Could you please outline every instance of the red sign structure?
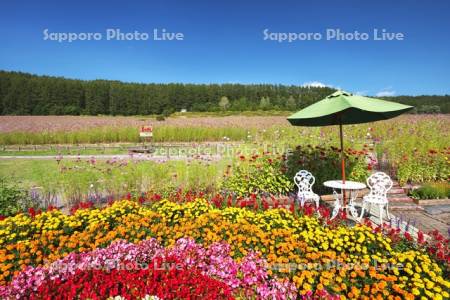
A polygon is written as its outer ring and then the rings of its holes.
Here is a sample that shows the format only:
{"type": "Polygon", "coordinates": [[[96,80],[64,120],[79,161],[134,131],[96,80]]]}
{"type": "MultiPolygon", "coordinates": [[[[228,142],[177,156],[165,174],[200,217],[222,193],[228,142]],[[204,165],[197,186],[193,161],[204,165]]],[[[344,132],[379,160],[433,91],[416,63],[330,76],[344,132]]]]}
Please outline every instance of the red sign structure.
{"type": "Polygon", "coordinates": [[[152,126],[147,126],[143,125],[145,126],[141,126],[140,131],[140,137],[147,138],[152,137],[153,135],[153,130],[152,126]]]}

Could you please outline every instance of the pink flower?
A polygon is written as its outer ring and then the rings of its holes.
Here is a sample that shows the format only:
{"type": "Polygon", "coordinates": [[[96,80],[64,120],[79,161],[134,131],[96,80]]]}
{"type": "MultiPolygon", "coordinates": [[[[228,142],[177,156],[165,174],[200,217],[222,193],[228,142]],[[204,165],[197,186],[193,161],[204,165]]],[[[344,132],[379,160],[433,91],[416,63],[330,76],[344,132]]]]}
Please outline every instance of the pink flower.
{"type": "Polygon", "coordinates": [[[8,286],[0,286],[0,298],[25,298],[37,291],[40,286],[51,280],[66,280],[78,271],[93,269],[113,269],[123,267],[119,264],[124,261],[133,262],[132,267],[138,267],[155,259],[164,259],[170,257],[175,257],[184,264],[185,269],[194,268],[204,275],[217,279],[236,291],[249,295],[253,295],[258,299],[294,299],[297,291],[294,285],[288,281],[279,281],[276,277],[269,278],[267,271],[267,262],[256,253],[252,251],[239,262],[234,261],[230,255],[230,245],[226,243],[214,243],[207,248],[188,238],[183,238],[178,240],[174,246],[166,249],[161,246],[156,239],[150,239],[134,244],[121,240],[114,242],[105,248],[82,253],[72,253],[61,259],[56,261],[45,267],[29,267],[15,276],[8,286]]]}

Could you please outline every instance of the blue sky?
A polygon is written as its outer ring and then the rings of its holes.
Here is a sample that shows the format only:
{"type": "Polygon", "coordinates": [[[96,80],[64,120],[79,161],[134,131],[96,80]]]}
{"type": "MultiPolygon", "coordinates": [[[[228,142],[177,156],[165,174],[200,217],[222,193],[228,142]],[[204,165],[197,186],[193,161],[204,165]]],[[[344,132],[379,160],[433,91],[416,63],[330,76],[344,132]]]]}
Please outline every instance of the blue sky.
{"type": "Polygon", "coordinates": [[[3,1],[0,5],[0,69],[84,79],[110,79],[137,82],[234,83],[324,84],[368,95],[389,95],[450,94],[450,1],[364,1],[360,0],[322,1],[145,1],[16,1],[3,1]],[[44,40],[44,29],[51,33],[65,33],[98,32],[103,35],[100,41],[75,41],[71,43],[44,40]],[[322,33],[322,40],[283,42],[264,40],[264,29],[272,33],[322,33]],[[127,41],[105,40],[107,28],[117,28],[124,32],[138,31],[151,34],[147,41],[127,41]],[[326,39],[326,29],[338,29],[345,33],[364,32],[369,33],[369,39],[364,41],[339,41],[326,39]],[[153,29],[184,33],[183,41],[153,41],[153,29]],[[373,41],[373,29],[405,34],[404,41],[373,41]]]}

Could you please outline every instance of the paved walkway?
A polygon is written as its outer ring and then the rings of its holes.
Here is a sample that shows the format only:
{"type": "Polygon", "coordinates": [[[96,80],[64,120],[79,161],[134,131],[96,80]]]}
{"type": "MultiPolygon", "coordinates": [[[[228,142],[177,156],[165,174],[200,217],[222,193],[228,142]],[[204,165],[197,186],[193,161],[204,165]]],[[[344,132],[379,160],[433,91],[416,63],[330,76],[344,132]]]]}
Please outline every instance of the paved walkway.
{"type": "MultiPolygon", "coordinates": [[[[408,226],[410,233],[415,234],[419,230],[424,233],[428,233],[433,230],[437,230],[446,237],[449,237],[450,221],[450,205],[426,205],[423,210],[412,209],[408,210],[394,210],[390,212],[393,219],[392,222],[396,227],[400,219],[400,226],[403,230],[408,226]]],[[[379,210],[377,206],[373,205],[370,214],[369,218],[374,224],[379,224],[379,210]]],[[[385,217],[383,221],[387,224],[389,224],[389,220],[385,217]]]]}
{"type": "MultiPolygon", "coordinates": [[[[388,220],[384,211],[383,224],[392,224],[395,228],[399,226],[403,230],[407,229],[414,237],[419,230],[426,234],[436,229],[446,237],[449,237],[450,219],[450,205],[428,205],[421,207],[414,205],[406,205],[402,207],[398,206],[395,210],[390,209],[390,213],[392,221],[388,220]]],[[[379,207],[376,205],[372,205],[370,211],[371,212],[366,212],[366,216],[376,225],[380,225],[379,216],[379,207]]],[[[360,213],[361,198],[356,203],[357,212],[360,213]]],[[[327,204],[332,207],[334,203],[331,201],[327,201],[327,204]]],[[[348,215],[351,220],[355,221],[351,215],[348,215]]]]}
{"type": "MultiPolygon", "coordinates": [[[[417,205],[411,198],[407,196],[403,188],[394,180],[394,186],[388,193],[390,211],[393,216],[396,223],[400,220],[402,224],[401,227],[405,229],[407,225],[411,233],[416,233],[417,230],[427,233],[433,230],[437,230],[442,233],[445,237],[449,237],[450,217],[450,205],[417,205]],[[412,225],[416,228],[411,229],[412,225]]],[[[371,220],[378,224],[379,222],[379,218],[374,216],[379,216],[379,211],[377,207],[374,207],[372,213],[371,220]]],[[[386,223],[389,220],[385,219],[386,223]]]]}
{"type": "Polygon", "coordinates": [[[437,230],[447,237],[449,235],[448,231],[450,227],[450,213],[437,215],[430,215],[425,211],[421,212],[415,211],[404,211],[398,216],[405,220],[409,220],[416,223],[416,227],[423,232],[427,233],[433,230],[437,230]]]}

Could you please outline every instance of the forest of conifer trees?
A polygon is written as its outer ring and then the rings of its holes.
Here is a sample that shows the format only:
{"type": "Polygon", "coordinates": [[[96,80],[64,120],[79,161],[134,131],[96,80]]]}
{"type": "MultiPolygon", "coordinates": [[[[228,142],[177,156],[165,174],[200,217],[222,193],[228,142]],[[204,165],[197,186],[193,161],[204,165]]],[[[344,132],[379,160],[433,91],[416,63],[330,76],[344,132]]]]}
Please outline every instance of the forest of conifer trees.
{"type": "MultiPolygon", "coordinates": [[[[0,71],[0,114],[8,115],[138,115],[160,114],[167,115],[182,109],[201,112],[226,110],[231,111],[266,110],[297,110],[323,98],[334,91],[331,87],[321,87],[293,86],[265,84],[190,84],[170,83],[166,84],[154,83],[126,83],[118,81],[104,80],[84,80],[68,79],[60,77],[38,76],[27,73],[0,71]]],[[[416,112],[423,113],[450,113],[450,95],[443,96],[408,96],[388,97],[389,100],[416,106],[416,112]]]]}

